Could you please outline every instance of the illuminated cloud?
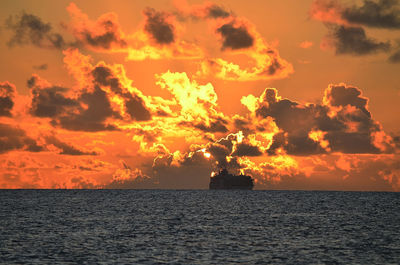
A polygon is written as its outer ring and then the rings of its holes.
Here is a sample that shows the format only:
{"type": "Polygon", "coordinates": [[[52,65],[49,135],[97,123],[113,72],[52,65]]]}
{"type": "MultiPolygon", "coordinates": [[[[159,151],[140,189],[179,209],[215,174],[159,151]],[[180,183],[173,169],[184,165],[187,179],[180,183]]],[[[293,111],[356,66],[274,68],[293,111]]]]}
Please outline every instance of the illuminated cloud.
{"type": "Polygon", "coordinates": [[[7,82],[0,82],[0,116],[12,116],[12,115],[11,111],[14,105],[14,101],[16,90],[14,85],[6,81],[7,82]]]}
{"type": "Polygon", "coordinates": [[[72,20],[70,26],[73,33],[76,39],[80,42],[91,47],[97,49],[125,48],[127,45],[124,34],[120,28],[118,20],[117,15],[113,13],[109,13],[101,15],[96,21],[91,21],[86,14],[83,13],[74,3],[70,3],[70,4],[67,8],[72,20]]]}
{"type": "Polygon", "coordinates": [[[119,163],[123,166],[115,171],[112,181],[108,184],[100,188],[113,189],[147,189],[156,188],[157,186],[153,179],[146,175],[142,173],[141,169],[133,169],[126,164],[122,159],[119,163]]]}
{"type": "Polygon", "coordinates": [[[6,28],[14,32],[11,38],[7,43],[9,47],[28,45],[29,44],[42,48],[51,48],[60,49],[64,48],[66,44],[63,37],[58,33],[53,32],[51,24],[43,22],[39,17],[35,15],[22,12],[21,14],[13,17],[11,15],[6,21],[6,28]]]}
{"type": "Polygon", "coordinates": [[[324,98],[323,100],[324,104],[333,107],[338,107],[342,106],[343,107],[348,105],[353,106],[359,109],[369,117],[371,117],[371,113],[367,110],[368,106],[368,98],[362,96],[361,90],[355,87],[347,86],[342,84],[340,85],[330,85],[325,91],[324,98]]]}
{"type": "MultiPolygon", "coordinates": [[[[30,44],[42,48],[66,48],[72,45],[89,49],[93,57],[84,55],[76,48],[63,50],[65,67],[73,78],[72,85],[65,86],[55,81],[49,82],[35,74],[27,81],[29,95],[18,93],[13,85],[7,82],[0,83],[0,188],[152,188],[195,189],[208,187],[209,177],[224,168],[235,174],[247,174],[254,177],[257,189],[336,189],[363,190],[400,190],[399,135],[387,135],[368,108],[369,99],[356,87],[343,84],[328,85],[321,103],[301,103],[279,96],[277,89],[268,88],[259,96],[249,95],[242,97],[241,102],[250,111],[228,114],[223,112],[219,102],[228,100],[217,93],[212,81],[216,79],[235,81],[274,80],[288,77],[293,71],[293,66],[278,55],[277,42],[269,43],[250,21],[217,4],[206,2],[192,6],[183,1],[176,1],[176,11],[166,11],[147,8],[142,13],[143,19],[134,32],[123,32],[115,13],[106,13],[92,20],[73,3],[67,7],[72,20],[63,26],[74,36],[77,43],[58,46],[51,41],[56,35],[49,24],[34,16],[27,15],[9,19],[9,29],[13,30],[14,45],[30,44]],[[146,95],[128,78],[124,65],[93,61],[100,55],[95,52],[128,54],[126,60],[190,59],[191,72],[175,72],[171,70],[155,75],[156,85],[170,94],[165,97],[146,95]],[[202,46],[202,40],[189,41],[184,33],[192,23],[205,23],[210,35],[207,41],[214,47],[202,46]]],[[[373,15],[370,11],[371,2],[365,1],[357,10],[343,6],[337,1],[314,1],[312,16],[328,24],[332,31],[330,43],[338,54],[366,54],[389,50],[389,43],[378,41],[367,36],[364,27],[379,27],[394,28],[394,1],[377,1],[377,17],[365,22],[366,17],[373,15]]],[[[305,40],[300,46],[305,49],[313,44],[305,40]]],[[[45,69],[45,65],[37,65],[36,70],[45,69]]],[[[394,50],[392,62],[398,61],[394,50]]]]}
{"type": "Polygon", "coordinates": [[[313,46],[313,42],[309,41],[304,41],[300,43],[299,46],[300,48],[307,49],[312,47],[313,46]]]}
{"type": "Polygon", "coordinates": [[[180,120],[179,124],[199,129],[205,132],[227,132],[227,127],[226,126],[228,122],[222,113],[218,111],[217,99],[218,98],[211,83],[207,83],[206,85],[200,85],[195,81],[191,81],[188,77],[186,73],[175,73],[167,72],[157,76],[158,80],[157,83],[161,88],[166,89],[174,96],[181,109],[180,110],[180,120]]]}
{"type": "Polygon", "coordinates": [[[219,79],[225,80],[236,81],[272,80],[277,79],[282,79],[288,77],[293,71],[293,66],[285,60],[280,57],[278,51],[272,48],[268,49],[263,43],[255,52],[250,50],[244,53],[249,56],[254,65],[243,69],[239,64],[227,61],[221,58],[209,59],[206,60],[201,63],[201,69],[197,72],[196,76],[203,78],[213,76],[219,79]]]}
{"type": "Polygon", "coordinates": [[[111,69],[105,65],[100,64],[93,69],[92,74],[94,78],[94,83],[99,85],[103,87],[109,87],[112,93],[120,97],[124,103],[124,109],[129,115],[132,120],[140,121],[151,120],[151,115],[148,109],[146,108],[144,100],[138,95],[133,94],[127,89],[122,87],[118,77],[113,74],[111,69]]]}
{"type": "Polygon", "coordinates": [[[117,130],[119,127],[111,123],[113,119],[124,121],[143,121],[150,120],[152,116],[146,104],[140,91],[131,87],[130,84],[121,84],[122,80],[127,80],[126,76],[117,69],[107,65],[101,62],[95,66],[91,65],[88,58],[86,58],[75,50],[71,49],[64,52],[65,54],[65,61],[71,73],[78,81],[79,87],[73,89],[69,89],[52,85],[46,81],[35,75],[28,81],[28,86],[31,90],[32,98],[32,102],[30,111],[33,116],[40,117],[47,117],[52,119],[52,125],[61,127],[70,130],[90,131],[117,130]]]}
{"type": "Polygon", "coordinates": [[[314,0],[311,5],[309,13],[312,18],[323,22],[328,23],[343,25],[349,25],[348,21],[343,18],[342,15],[344,8],[340,3],[339,1],[335,0],[314,0]]]}
{"type": "Polygon", "coordinates": [[[368,110],[368,99],[362,96],[361,92],[358,88],[341,84],[339,85],[331,85],[326,89],[323,104],[308,104],[304,105],[285,99],[281,99],[277,94],[276,89],[266,89],[262,95],[257,99],[255,107],[246,100],[241,102],[247,103],[250,110],[253,110],[256,116],[263,118],[271,117],[282,132],[274,135],[274,140],[267,153],[274,154],[282,147],[289,154],[297,155],[318,154],[333,152],[354,153],[373,153],[392,152],[393,148],[393,140],[383,132],[380,124],[372,119],[370,112],[368,110]]]}

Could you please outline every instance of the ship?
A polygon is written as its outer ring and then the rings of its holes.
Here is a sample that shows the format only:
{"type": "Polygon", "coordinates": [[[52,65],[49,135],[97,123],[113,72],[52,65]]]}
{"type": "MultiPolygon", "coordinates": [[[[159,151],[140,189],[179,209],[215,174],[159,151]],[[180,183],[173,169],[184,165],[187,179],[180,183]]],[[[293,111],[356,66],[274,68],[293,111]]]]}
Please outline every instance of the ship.
{"type": "Polygon", "coordinates": [[[210,182],[209,187],[210,190],[223,189],[235,189],[252,190],[254,186],[254,182],[252,178],[250,176],[239,174],[241,175],[234,175],[229,173],[226,169],[222,169],[221,171],[210,178],[210,182]]]}

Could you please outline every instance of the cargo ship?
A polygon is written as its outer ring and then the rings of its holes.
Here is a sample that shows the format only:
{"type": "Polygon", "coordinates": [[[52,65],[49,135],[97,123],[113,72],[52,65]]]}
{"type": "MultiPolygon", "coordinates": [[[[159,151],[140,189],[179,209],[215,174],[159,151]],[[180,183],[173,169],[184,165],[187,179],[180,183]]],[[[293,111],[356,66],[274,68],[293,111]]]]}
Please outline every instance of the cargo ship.
{"type": "Polygon", "coordinates": [[[209,187],[210,190],[223,189],[235,189],[252,190],[254,186],[254,182],[253,180],[250,176],[244,175],[234,175],[229,173],[226,169],[222,169],[221,171],[210,178],[210,182],[209,187]]]}

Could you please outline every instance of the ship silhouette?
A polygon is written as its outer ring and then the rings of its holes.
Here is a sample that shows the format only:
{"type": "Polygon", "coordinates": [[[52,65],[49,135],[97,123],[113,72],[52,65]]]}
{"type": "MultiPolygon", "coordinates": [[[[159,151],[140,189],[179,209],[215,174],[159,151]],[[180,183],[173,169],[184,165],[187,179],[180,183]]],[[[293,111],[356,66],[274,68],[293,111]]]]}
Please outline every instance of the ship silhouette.
{"type": "Polygon", "coordinates": [[[210,182],[209,187],[210,190],[221,189],[237,189],[252,190],[254,186],[254,184],[253,180],[250,176],[244,175],[234,175],[229,173],[226,169],[222,169],[220,172],[210,178],[210,182]]]}

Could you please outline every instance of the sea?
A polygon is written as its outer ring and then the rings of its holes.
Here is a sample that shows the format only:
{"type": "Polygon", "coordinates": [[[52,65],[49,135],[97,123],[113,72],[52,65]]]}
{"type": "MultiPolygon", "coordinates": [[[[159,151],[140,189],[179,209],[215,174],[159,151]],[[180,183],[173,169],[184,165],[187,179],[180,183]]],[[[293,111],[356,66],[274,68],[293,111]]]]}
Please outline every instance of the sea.
{"type": "Polygon", "coordinates": [[[289,191],[202,190],[0,190],[0,264],[7,264],[400,264],[400,193],[380,192],[289,191]]]}

